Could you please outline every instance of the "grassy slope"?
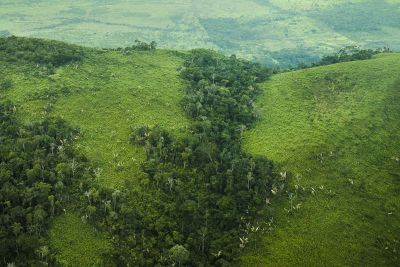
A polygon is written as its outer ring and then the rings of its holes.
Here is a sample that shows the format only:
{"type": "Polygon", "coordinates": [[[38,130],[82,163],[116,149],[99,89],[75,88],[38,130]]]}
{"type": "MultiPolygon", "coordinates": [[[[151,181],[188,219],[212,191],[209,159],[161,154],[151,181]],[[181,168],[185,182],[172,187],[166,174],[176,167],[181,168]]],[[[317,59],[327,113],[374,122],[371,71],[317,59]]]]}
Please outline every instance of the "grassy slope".
{"type": "MultiPolygon", "coordinates": [[[[130,127],[146,124],[151,125],[158,124],[173,132],[178,133],[188,124],[179,102],[183,95],[184,84],[179,78],[177,69],[183,60],[169,51],[159,50],[155,52],[139,52],[129,55],[123,55],[117,52],[98,53],[92,52],[82,64],[65,66],[57,70],[56,74],[49,77],[43,76],[42,78],[29,74],[34,68],[28,66],[1,64],[0,77],[11,78],[14,87],[5,92],[6,97],[17,103],[20,119],[27,121],[37,120],[45,115],[44,108],[51,102],[46,96],[50,94],[57,94],[49,115],[62,116],[68,122],[82,129],[82,135],[75,144],[99,169],[98,180],[102,185],[112,187],[122,186],[125,179],[136,179],[144,175],[140,169],[140,164],[144,158],[143,150],[134,146],[129,143],[130,127]]],[[[88,259],[92,259],[92,263],[98,259],[98,252],[107,249],[105,237],[95,234],[92,229],[84,224],[67,210],[67,216],[55,220],[51,233],[52,244],[59,252],[60,260],[66,261],[75,266],[87,266],[88,259]],[[71,243],[71,236],[78,239],[71,243]],[[93,249],[86,246],[93,243],[93,249]]]]}
{"type": "Polygon", "coordinates": [[[263,118],[247,136],[247,149],[253,153],[268,156],[293,173],[301,175],[300,183],[309,193],[312,186],[316,191],[315,195],[308,193],[306,198],[295,198],[294,203],[302,203],[301,209],[290,215],[283,209],[289,205],[287,198],[279,203],[275,213],[276,229],[263,237],[261,246],[254,250],[248,251],[243,257],[242,266],[396,266],[400,261],[400,203],[399,199],[400,187],[400,76],[400,54],[382,54],[372,60],[339,64],[277,75],[264,84],[265,92],[257,101],[263,118]]]}

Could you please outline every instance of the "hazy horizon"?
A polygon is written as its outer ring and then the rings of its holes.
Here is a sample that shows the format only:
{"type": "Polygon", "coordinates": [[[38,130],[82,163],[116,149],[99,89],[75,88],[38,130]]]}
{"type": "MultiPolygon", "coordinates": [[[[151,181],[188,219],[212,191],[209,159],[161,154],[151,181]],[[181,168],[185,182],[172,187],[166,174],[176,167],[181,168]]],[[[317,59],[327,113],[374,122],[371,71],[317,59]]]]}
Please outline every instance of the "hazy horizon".
{"type": "Polygon", "coordinates": [[[319,56],[332,53],[347,45],[358,45],[364,48],[374,48],[389,47],[396,50],[400,49],[400,1],[396,0],[356,0],[346,1],[284,0],[188,1],[136,1],[118,0],[112,1],[98,0],[80,1],[20,0],[18,1],[1,1],[0,6],[0,35],[11,35],[37,37],[59,40],[87,46],[108,48],[130,46],[137,39],[144,41],[156,41],[160,47],[174,49],[211,48],[229,54],[236,54],[241,57],[271,64],[294,64],[311,62],[317,60],[319,56]]]}

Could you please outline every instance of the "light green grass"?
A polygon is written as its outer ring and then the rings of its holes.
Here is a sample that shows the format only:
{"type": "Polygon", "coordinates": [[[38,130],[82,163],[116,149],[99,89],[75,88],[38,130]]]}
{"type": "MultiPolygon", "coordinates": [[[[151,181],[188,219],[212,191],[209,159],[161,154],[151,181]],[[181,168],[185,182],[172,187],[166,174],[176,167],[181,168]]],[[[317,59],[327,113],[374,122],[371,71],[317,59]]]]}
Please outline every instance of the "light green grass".
{"type": "Polygon", "coordinates": [[[315,195],[308,193],[307,197],[295,199],[295,203],[301,203],[302,207],[291,216],[283,208],[289,208],[288,197],[275,204],[275,230],[263,236],[261,244],[257,249],[249,249],[242,258],[241,266],[398,266],[400,246],[400,106],[400,54],[383,54],[372,60],[339,64],[277,75],[263,85],[264,93],[258,100],[261,118],[256,127],[247,134],[246,147],[251,152],[269,157],[291,172],[303,176],[299,183],[310,191],[312,186],[316,191],[315,195]]]}
{"type": "Polygon", "coordinates": [[[78,215],[74,214],[66,214],[54,219],[50,233],[50,237],[52,250],[55,250],[56,254],[56,258],[59,263],[68,266],[94,266],[102,260],[101,255],[112,249],[107,237],[102,234],[97,232],[94,228],[89,225],[82,222],[78,215]]]}

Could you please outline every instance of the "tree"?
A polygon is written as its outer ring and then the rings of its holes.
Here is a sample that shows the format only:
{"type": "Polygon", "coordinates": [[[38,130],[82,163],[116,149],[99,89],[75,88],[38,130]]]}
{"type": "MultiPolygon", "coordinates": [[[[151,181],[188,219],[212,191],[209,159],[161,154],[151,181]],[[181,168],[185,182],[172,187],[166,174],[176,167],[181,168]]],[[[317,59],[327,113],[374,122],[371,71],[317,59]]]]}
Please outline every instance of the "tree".
{"type": "Polygon", "coordinates": [[[50,251],[48,247],[46,246],[41,246],[37,251],[37,252],[41,258],[42,262],[45,257],[46,261],[47,263],[47,256],[49,255],[50,251]]]}
{"type": "Polygon", "coordinates": [[[114,190],[113,194],[112,192],[113,208],[114,206],[113,210],[115,211],[118,198],[120,196],[121,192],[121,191],[117,189],[118,190],[114,190]]]}
{"type": "Polygon", "coordinates": [[[180,245],[176,245],[170,249],[170,256],[173,261],[178,263],[178,264],[180,267],[182,263],[183,264],[188,261],[190,255],[186,248],[184,246],[180,245]]]}

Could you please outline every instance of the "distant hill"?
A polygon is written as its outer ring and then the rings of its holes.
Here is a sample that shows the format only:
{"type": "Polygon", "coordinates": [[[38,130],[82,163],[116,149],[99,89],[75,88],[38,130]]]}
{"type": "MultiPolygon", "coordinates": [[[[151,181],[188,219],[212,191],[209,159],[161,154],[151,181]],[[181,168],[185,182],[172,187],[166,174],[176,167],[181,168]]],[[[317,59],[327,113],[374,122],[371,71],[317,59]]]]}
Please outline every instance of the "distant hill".
{"type": "Polygon", "coordinates": [[[246,137],[247,149],[253,153],[270,157],[289,171],[293,172],[292,186],[299,185],[299,189],[289,189],[293,194],[293,206],[300,204],[299,209],[290,214],[283,209],[290,210],[289,193],[283,198],[287,199],[276,209],[273,226],[274,230],[264,236],[263,241],[256,249],[252,247],[243,259],[243,266],[397,266],[400,259],[400,216],[399,212],[400,168],[399,160],[400,136],[400,79],[398,75],[400,71],[400,54],[381,54],[371,60],[337,64],[276,75],[263,86],[265,91],[257,102],[261,117],[259,123],[254,129],[249,131],[246,137]]]}
{"type": "Polygon", "coordinates": [[[20,36],[42,37],[61,40],[88,46],[105,47],[130,46],[136,38],[148,42],[155,40],[161,47],[177,49],[210,48],[222,51],[227,54],[235,54],[248,59],[252,59],[272,65],[286,66],[317,61],[321,55],[329,54],[346,45],[357,45],[373,48],[388,46],[393,49],[400,49],[400,2],[396,0],[333,0],[327,1],[305,0],[239,0],[235,1],[219,0],[188,1],[184,0],[174,1],[129,1],[121,0],[109,1],[99,0],[81,1],[20,0],[16,1],[0,1],[0,32],[11,33],[20,36]]]}

